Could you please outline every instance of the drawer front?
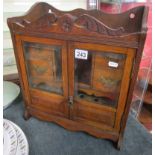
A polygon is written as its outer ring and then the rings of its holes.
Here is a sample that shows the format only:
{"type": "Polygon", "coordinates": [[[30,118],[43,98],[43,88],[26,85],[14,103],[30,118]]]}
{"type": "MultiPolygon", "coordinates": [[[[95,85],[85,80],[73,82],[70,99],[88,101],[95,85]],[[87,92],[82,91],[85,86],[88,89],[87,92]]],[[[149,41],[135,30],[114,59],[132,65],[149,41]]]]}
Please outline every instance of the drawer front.
{"type": "Polygon", "coordinates": [[[48,114],[53,115],[64,117],[66,117],[66,118],[68,117],[64,114],[64,110],[66,110],[66,108],[63,103],[65,101],[61,100],[53,100],[46,98],[42,98],[38,96],[32,96],[31,99],[32,103],[31,106],[36,109],[40,111],[44,112],[48,114]]]}
{"type": "Polygon", "coordinates": [[[51,77],[52,79],[56,78],[56,70],[54,66],[53,68],[53,63],[52,59],[51,61],[35,60],[27,60],[28,67],[29,71],[29,74],[33,77],[47,77],[47,78],[51,77]]]}
{"type": "Polygon", "coordinates": [[[125,59],[126,61],[125,55],[121,54],[115,54],[115,55],[111,53],[109,55],[109,53],[107,54],[97,54],[94,59],[96,60],[94,60],[93,77],[92,81],[93,83],[93,88],[95,88],[97,90],[111,93],[116,92],[118,92],[120,88],[120,84],[121,82],[124,69],[125,59]],[[114,65],[118,65],[116,68],[111,66],[110,67],[110,63],[113,63],[114,65]]]}
{"type": "Polygon", "coordinates": [[[78,102],[74,104],[78,104],[77,110],[76,113],[76,117],[75,115],[74,119],[80,120],[80,119],[84,121],[88,124],[88,123],[94,126],[94,125],[98,124],[100,124],[101,127],[107,126],[113,128],[114,126],[115,118],[115,114],[117,114],[113,111],[107,110],[102,107],[98,108],[94,108],[93,106],[88,106],[88,104],[84,104],[84,103],[83,103],[78,102]],[[95,124],[94,123],[95,121],[95,124]]]}
{"type": "Polygon", "coordinates": [[[28,54],[27,54],[30,59],[36,59],[47,60],[45,61],[53,59],[54,53],[56,49],[54,48],[56,47],[52,47],[48,45],[44,46],[43,44],[39,44],[38,46],[38,44],[30,43],[27,42],[27,44],[25,44],[24,49],[25,47],[27,51],[28,49],[28,54]]]}

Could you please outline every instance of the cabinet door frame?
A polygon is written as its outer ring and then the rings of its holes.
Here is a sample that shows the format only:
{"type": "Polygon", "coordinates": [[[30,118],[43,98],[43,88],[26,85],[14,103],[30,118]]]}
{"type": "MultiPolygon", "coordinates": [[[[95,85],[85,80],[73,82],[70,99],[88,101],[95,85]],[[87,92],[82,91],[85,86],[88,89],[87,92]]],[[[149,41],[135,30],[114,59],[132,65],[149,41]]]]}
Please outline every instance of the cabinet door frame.
{"type": "MultiPolygon", "coordinates": [[[[86,43],[74,42],[70,42],[69,45],[69,50],[68,55],[69,59],[68,63],[73,65],[70,65],[69,68],[69,96],[73,96],[74,97],[74,57],[74,53],[75,49],[91,50],[95,51],[93,50],[104,52],[111,52],[115,53],[124,54],[126,55],[126,59],[124,67],[124,73],[123,73],[119,97],[117,107],[116,109],[114,108],[103,105],[98,105],[96,107],[98,106],[98,108],[102,108],[110,112],[112,111],[116,113],[115,118],[114,126],[112,128],[107,126],[104,126],[103,124],[103,128],[105,128],[107,130],[119,132],[120,128],[121,119],[125,108],[128,91],[130,81],[131,77],[132,69],[133,65],[132,65],[134,58],[136,50],[135,49],[131,49],[124,47],[119,47],[106,45],[98,44],[86,43]],[[124,95],[125,94],[127,95],[124,95]]],[[[75,105],[73,104],[70,109],[70,118],[73,119],[74,119],[74,115],[76,115],[76,111],[74,108],[75,105]]],[[[74,98],[73,99],[74,102],[74,98]]],[[[95,106],[94,107],[95,109],[95,106]]]]}
{"type": "MultiPolygon", "coordinates": [[[[64,104],[65,109],[64,110],[64,114],[67,118],[68,116],[69,108],[67,103],[68,99],[68,83],[67,64],[67,45],[65,41],[61,40],[34,37],[30,36],[20,35],[17,34],[15,37],[17,51],[17,58],[20,64],[19,66],[20,66],[21,75],[24,89],[24,97],[26,97],[28,102],[27,101],[27,106],[31,106],[32,108],[32,102],[30,93],[35,96],[39,96],[41,95],[42,97],[52,101],[52,100],[58,102],[56,103],[60,102],[63,104],[64,104]],[[62,83],[63,95],[50,92],[47,92],[43,90],[39,90],[31,87],[29,84],[28,76],[26,66],[26,62],[24,54],[23,44],[24,40],[25,42],[36,43],[51,45],[60,45],[62,50],[61,49],[62,71],[62,83]],[[67,65],[62,65],[65,64],[67,65]]],[[[51,103],[52,105],[52,102],[51,103]]]]}

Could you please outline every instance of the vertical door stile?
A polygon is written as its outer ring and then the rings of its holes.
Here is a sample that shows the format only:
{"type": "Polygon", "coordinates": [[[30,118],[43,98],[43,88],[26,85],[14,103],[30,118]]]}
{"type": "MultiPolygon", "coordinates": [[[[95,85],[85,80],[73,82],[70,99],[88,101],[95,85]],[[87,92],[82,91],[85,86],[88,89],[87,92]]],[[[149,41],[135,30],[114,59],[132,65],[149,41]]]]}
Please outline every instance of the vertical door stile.
{"type": "Polygon", "coordinates": [[[68,52],[67,47],[67,43],[64,43],[64,45],[62,45],[62,71],[63,85],[63,89],[65,101],[64,99],[65,104],[64,102],[65,106],[64,105],[66,113],[68,115],[69,115],[68,104],[67,106],[68,98],[68,93],[69,95],[68,90],[68,70],[67,57],[68,59],[67,50],[68,52]]]}
{"type": "Polygon", "coordinates": [[[69,101],[72,97],[72,100],[75,100],[73,99],[74,95],[74,53],[72,47],[72,43],[68,41],[68,71],[69,75],[68,73],[69,78],[67,79],[69,79],[68,84],[69,82],[69,96],[68,100],[69,108],[69,116],[71,119],[75,116],[73,116],[74,114],[73,110],[75,105],[74,106],[74,102],[73,105],[69,103],[71,102],[69,101]]]}
{"type": "Polygon", "coordinates": [[[125,50],[127,51],[127,57],[124,70],[124,74],[123,75],[121,88],[120,93],[118,104],[117,110],[116,113],[116,117],[114,129],[115,127],[116,131],[119,131],[120,130],[121,118],[123,114],[126,103],[127,97],[127,95],[123,95],[125,94],[123,93],[128,94],[128,90],[131,76],[132,72],[132,67],[134,62],[135,50],[133,49],[129,49],[125,50]]]}
{"type": "Polygon", "coordinates": [[[16,41],[18,46],[17,47],[17,53],[19,54],[17,54],[20,65],[21,75],[24,88],[24,93],[25,93],[24,97],[27,103],[25,103],[29,106],[31,102],[31,99],[29,91],[29,86],[27,82],[25,81],[28,81],[27,76],[26,67],[24,62],[25,62],[24,56],[22,51],[23,51],[22,45],[22,41],[20,37],[21,36],[16,36],[16,41]]]}

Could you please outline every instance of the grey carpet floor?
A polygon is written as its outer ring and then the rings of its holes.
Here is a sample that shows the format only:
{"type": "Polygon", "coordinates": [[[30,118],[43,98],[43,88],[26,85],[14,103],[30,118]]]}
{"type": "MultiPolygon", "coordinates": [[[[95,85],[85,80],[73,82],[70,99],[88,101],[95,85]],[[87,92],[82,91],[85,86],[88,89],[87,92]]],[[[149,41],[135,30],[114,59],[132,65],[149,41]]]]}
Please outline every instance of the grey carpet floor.
{"type": "Polygon", "coordinates": [[[72,132],[65,129],[53,123],[45,122],[32,117],[27,122],[22,118],[24,109],[22,100],[18,99],[15,103],[8,108],[9,109],[4,110],[4,118],[8,119],[14,122],[19,125],[24,132],[27,137],[29,145],[29,154],[32,155],[152,155],[152,136],[148,133],[144,127],[131,116],[129,117],[124,138],[122,150],[120,151],[116,150],[111,141],[96,138],[82,132],[72,132]]]}

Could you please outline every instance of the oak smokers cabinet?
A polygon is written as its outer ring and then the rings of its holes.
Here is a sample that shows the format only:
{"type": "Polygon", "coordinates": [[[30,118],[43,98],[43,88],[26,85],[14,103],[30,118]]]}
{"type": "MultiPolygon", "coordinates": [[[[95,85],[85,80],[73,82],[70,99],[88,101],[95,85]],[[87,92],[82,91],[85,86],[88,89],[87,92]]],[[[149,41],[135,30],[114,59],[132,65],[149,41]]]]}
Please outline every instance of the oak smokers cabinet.
{"type": "Polygon", "coordinates": [[[72,131],[84,131],[96,137],[109,139],[117,143],[117,147],[120,148],[132,97],[132,94],[141,58],[147,30],[146,25],[148,8],[143,6],[137,7],[121,14],[107,14],[103,12],[95,10],[89,11],[81,9],[65,12],[58,10],[46,3],[41,2],[34,5],[24,16],[9,18],[8,23],[11,32],[17,64],[25,105],[25,118],[28,119],[31,115],[42,120],[54,122],[72,131]]]}

